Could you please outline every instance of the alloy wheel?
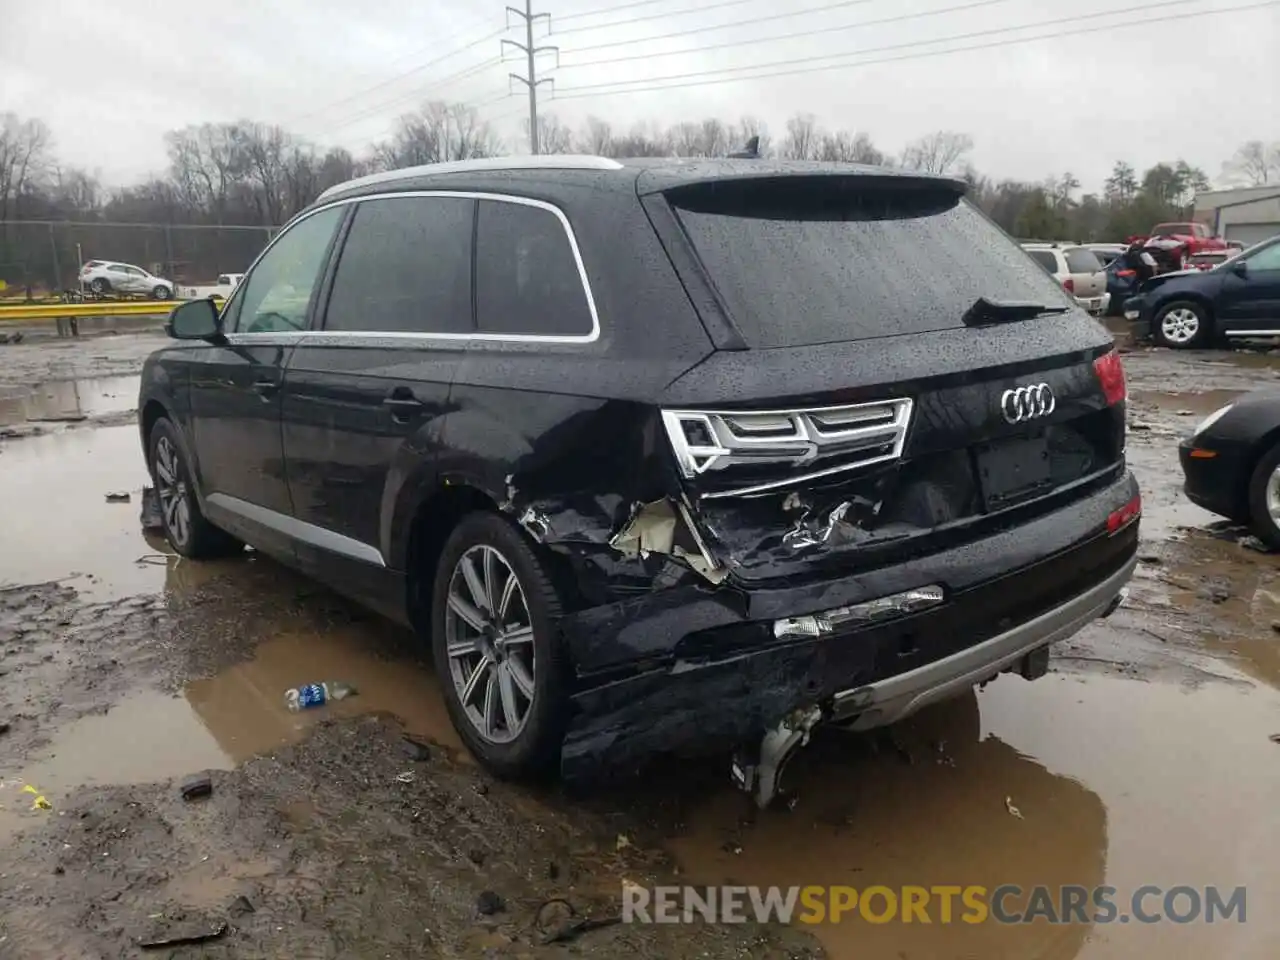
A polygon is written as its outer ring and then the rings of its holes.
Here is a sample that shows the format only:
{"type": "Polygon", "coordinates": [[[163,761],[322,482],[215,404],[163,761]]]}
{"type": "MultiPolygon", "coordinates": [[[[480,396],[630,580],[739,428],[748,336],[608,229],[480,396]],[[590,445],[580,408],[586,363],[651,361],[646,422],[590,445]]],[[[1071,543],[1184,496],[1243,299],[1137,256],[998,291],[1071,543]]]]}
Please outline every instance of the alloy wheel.
{"type": "Polygon", "coordinates": [[[1280,464],[1272,472],[1267,481],[1265,494],[1266,498],[1266,507],[1273,524],[1280,528],[1280,464]]]}
{"type": "Polygon", "coordinates": [[[531,714],[535,697],[535,654],[533,630],[524,591],[510,561],[497,548],[484,544],[471,547],[459,559],[450,578],[444,621],[447,660],[454,688],[466,716],[478,733],[491,743],[509,743],[521,734],[531,714]]]}
{"type": "Polygon", "coordinates": [[[168,436],[162,436],[157,440],[155,458],[155,478],[166,531],[176,544],[184,546],[188,543],[191,535],[191,513],[188,486],[180,470],[178,453],[168,436]]]}
{"type": "Polygon", "coordinates": [[[1171,343],[1182,345],[1192,342],[1198,334],[1200,329],[1200,319],[1192,309],[1180,307],[1169,311],[1161,318],[1161,330],[1166,339],[1171,343]]]}

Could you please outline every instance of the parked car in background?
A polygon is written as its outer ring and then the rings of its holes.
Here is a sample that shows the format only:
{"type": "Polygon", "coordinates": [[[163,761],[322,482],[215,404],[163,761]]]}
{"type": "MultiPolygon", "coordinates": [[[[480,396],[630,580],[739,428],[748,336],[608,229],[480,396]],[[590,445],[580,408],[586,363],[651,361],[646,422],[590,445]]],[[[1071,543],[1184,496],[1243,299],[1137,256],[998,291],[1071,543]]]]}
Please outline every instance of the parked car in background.
{"type": "Polygon", "coordinates": [[[1203,347],[1222,337],[1280,336],[1280,241],[1279,237],[1260,244],[1206,271],[1190,270],[1159,275],[1143,283],[1136,294],[1124,304],[1124,314],[1137,338],[1151,338],[1160,345],[1175,348],[1203,347]]]}
{"type": "Polygon", "coordinates": [[[81,268],[80,280],[83,287],[98,295],[114,293],[129,295],[144,295],[156,300],[168,300],[174,297],[174,284],[170,280],[155,276],[139,267],[131,264],[109,261],[91,260],[81,268]]]}
{"type": "Polygon", "coordinates": [[[250,544],[413,627],[433,654],[448,711],[463,741],[490,770],[514,778],[558,768],[571,779],[668,751],[739,753],[734,776],[764,804],[787,754],[819,723],[876,728],[1008,670],[1033,680],[1048,670],[1048,647],[1115,609],[1135,565],[1141,497],[1124,459],[1126,386],[1113,340],[966,200],[964,181],[846,165],[717,160],[623,163],[599,157],[546,156],[443,163],[376,174],[328,190],[275,237],[219,312],[208,299],[178,305],[167,326],[174,342],[148,358],[141,377],[138,426],[171,544],[184,557],[209,557],[250,544]]]}
{"type": "Polygon", "coordinates": [[[1056,279],[1067,292],[1071,294],[1079,305],[1095,316],[1102,316],[1107,312],[1110,300],[1107,290],[1107,280],[1102,263],[1088,247],[1080,245],[1065,245],[1046,243],[1024,243],[1023,247],[1031,257],[1056,279]]]}
{"type": "Polygon", "coordinates": [[[1189,256],[1186,261],[1186,269],[1207,270],[1219,265],[1234,256],[1240,251],[1231,249],[1204,251],[1189,256]]]}
{"type": "Polygon", "coordinates": [[[1180,460],[1184,478],[1184,492],[1191,501],[1218,515],[1252,527],[1255,534],[1273,550],[1280,551],[1280,392],[1270,389],[1245,394],[1211,414],[1180,445],[1180,460]]]}

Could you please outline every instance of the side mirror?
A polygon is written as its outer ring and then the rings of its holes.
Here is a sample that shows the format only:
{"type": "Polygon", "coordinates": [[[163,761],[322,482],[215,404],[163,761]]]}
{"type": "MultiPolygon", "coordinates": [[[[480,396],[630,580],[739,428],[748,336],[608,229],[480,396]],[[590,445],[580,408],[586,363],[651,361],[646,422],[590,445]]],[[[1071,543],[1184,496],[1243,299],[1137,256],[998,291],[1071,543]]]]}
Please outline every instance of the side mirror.
{"type": "Polygon", "coordinates": [[[1246,260],[1241,259],[1233,262],[1230,268],[1232,272],[1241,277],[1246,277],[1248,274],[1248,268],[1246,260]]]}
{"type": "Polygon", "coordinates": [[[204,340],[218,343],[222,338],[222,326],[217,305],[210,299],[188,301],[179,305],[173,309],[166,325],[166,332],[170,337],[181,340],[204,340]]]}

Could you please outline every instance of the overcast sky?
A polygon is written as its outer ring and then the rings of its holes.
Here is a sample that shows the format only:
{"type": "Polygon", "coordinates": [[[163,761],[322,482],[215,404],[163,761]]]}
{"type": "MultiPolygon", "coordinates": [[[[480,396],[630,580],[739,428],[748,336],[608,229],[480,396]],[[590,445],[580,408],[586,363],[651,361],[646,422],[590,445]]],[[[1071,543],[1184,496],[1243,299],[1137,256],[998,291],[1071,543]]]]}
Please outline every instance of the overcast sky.
{"type": "MultiPolygon", "coordinates": [[[[551,55],[539,59],[559,92],[542,107],[575,128],[591,113],[624,130],[637,122],[759,116],[777,139],[791,114],[810,111],[825,125],[866,131],[880,148],[895,154],[912,137],[940,128],[968,132],[975,140],[973,163],[989,176],[1037,179],[1071,170],[1088,189],[1097,189],[1117,158],[1142,167],[1183,156],[1215,178],[1236,146],[1247,139],[1280,140],[1280,5],[1259,0],[1067,0],[845,0],[537,0],[535,9],[552,13],[551,36],[539,40],[560,47],[560,68],[551,55]],[[570,96],[571,89],[628,82],[685,85],[667,90],[570,96]],[[882,62],[800,73],[796,70],[874,60],[882,62]],[[752,79],[744,68],[792,75],[752,79]],[[1058,37],[1019,43],[1009,41],[1058,33],[1058,37]],[[980,49],[926,56],[965,45],[980,49]],[[1192,16],[1247,5],[1256,9],[1192,16]]],[[[278,123],[323,145],[338,143],[356,150],[388,133],[397,114],[426,98],[475,102],[517,152],[527,149],[520,136],[526,101],[519,92],[507,96],[507,71],[523,71],[523,62],[497,63],[505,0],[227,0],[197,4],[184,0],[0,0],[0,109],[46,120],[64,162],[95,170],[112,185],[135,181],[165,166],[163,131],[188,124],[246,118],[278,123]]],[[[504,35],[523,40],[522,27],[504,35]]]]}

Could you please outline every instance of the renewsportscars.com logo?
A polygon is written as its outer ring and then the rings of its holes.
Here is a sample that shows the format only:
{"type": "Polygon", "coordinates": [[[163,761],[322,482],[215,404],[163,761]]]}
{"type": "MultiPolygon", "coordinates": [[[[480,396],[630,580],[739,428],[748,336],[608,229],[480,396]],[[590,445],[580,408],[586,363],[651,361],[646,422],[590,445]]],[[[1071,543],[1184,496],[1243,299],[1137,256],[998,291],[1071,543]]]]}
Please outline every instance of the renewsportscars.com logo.
{"type": "Polygon", "coordinates": [[[1003,885],[992,888],[977,885],[891,886],[800,886],[786,887],[724,886],[712,887],[671,886],[645,887],[624,882],[622,890],[622,919],[630,923],[823,923],[862,922],[874,924],[903,923],[1025,924],[1039,922],[1066,924],[1246,922],[1246,888],[1143,885],[1124,897],[1113,887],[1003,885]]]}

